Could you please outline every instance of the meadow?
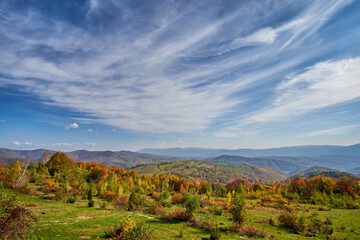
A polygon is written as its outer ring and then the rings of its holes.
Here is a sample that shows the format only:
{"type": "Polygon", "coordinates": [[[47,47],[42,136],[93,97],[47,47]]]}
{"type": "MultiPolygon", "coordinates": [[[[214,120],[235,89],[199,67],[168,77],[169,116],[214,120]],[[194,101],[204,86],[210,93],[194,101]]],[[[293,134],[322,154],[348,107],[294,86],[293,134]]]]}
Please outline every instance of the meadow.
{"type": "Polygon", "coordinates": [[[166,176],[165,174],[141,175],[134,171],[128,171],[95,163],[74,162],[63,153],[56,153],[48,161],[25,167],[19,162],[1,166],[0,171],[1,190],[0,232],[2,239],[159,239],[301,239],[360,239],[360,215],[359,202],[360,180],[345,177],[338,179],[320,176],[309,179],[296,178],[271,182],[267,184],[251,183],[245,179],[237,179],[226,184],[213,184],[209,182],[196,180],[191,182],[177,176],[166,176]]]}

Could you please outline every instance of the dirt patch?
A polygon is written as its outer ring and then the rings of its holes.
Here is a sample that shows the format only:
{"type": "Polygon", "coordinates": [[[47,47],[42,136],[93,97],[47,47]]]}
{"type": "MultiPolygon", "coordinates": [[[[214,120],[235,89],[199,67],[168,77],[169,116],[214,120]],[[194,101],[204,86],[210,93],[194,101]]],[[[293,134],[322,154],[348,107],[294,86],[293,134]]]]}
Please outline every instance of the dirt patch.
{"type": "Polygon", "coordinates": [[[94,219],[92,217],[88,216],[80,216],[76,218],[77,221],[82,220],[89,220],[94,219]]]}
{"type": "Polygon", "coordinates": [[[135,215],[147,218],[148,219],[155,220],[159,220],[157,219],[156,219],[153,217],[145,215],[141,213],[136,213],[135,215]]]}
{"type": "Polygon", "coordinates": [[[80,239],[91,239],[91,236],[79,236],[80,239]]]}

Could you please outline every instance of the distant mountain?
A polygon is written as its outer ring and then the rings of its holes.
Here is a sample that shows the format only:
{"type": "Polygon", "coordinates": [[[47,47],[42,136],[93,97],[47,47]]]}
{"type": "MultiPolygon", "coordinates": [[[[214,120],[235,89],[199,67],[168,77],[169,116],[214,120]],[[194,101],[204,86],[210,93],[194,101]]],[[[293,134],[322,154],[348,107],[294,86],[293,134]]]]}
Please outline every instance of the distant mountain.
{"type": "Polygon", "coordinates": [[[139,152],[144,153],[161,155],[181,157],[199,157],[203,158],[214,157],[222,155],[229,155],[238,156],[253,157],[276,156],[322,156],[333,155],[342,156],[340,155],[348,156],[352,156],[360,159],[360,143],[355,145],[347,146],[325,145],[319,145],[299,146],[287,147],[264,149],[219,149],[197,148],[170,148],[166,149],[146,148],[139,151],[139,152]]]}
{"type": "MultiPolygon", "coordinates": [[[[68,152],[67,154],[76,161],[91,162],[103,163],[108,166],[116,166],[122,168],[127,168],[139,164],[141,164],[167,161],[165,162],[174,161],[179,161],[184,159],[173,157],[168,157],[146,154],[134,152],[124,151],[112,152],[114,151],[96,151],[78,150],[76,151],[68,152]]],[[[47,150],[46,149],[28,150],[15,150],[0,148],[0,164],[9,164],[15,162],[16,160],[25,161],[25,159],[29,159],[33,161],[39,160],[47,150]]],[[[50,151],[54,153],[56,151],[50,151]]]]}
{"type": "Polygon", "coordinates": [[[108,166],[116,166],[122,168],[127,168],[139,164],[145,164],[147,163],[177,161],[183,160],[183,159],[172,157],[167,157],[147,154],[125,151],[114,152],[112,151],[95,151],[79,150],[77,151],[69,152],[68,155],[77,161],[91,162],[95,162],[102,163],[108,166]]]}
{"type": "Polygon", "coordinates": [[[256,182],[267,183],[267,182],[284,180],[287,176],[287,174],[279,170],[269,167],[258,167],[243,163],[234,163],[212,162],[208,161],[186,160],[188,161],[172,162],[165,162],[137,165],[129,169],[135,170],[140,174],[146,174],[151,175],[155,173],[164,173],[168,175],[173,175],[185,178],[186,179],[192,181],[196,179],[208,181],[212,183],[227,183],[238,178],[243,178],[247,179],[251,182],[256,182]]]}
{"type": "Polygon", "coordinates": [[[358,168],[355,168],[348,170],[348,172],[353,174],[358,175],[360,176],[360,167],[356,167],[358,168]]]}
{"type": "MultiPolygon", "coordinates": [[[[7,158],[27,159],[37,159],[41,158],[45,151],[48,151],[45,149],[27,150],[15,150],[3,148],[0,148],[0,156],[7,158]]],[[[55,151],[51,151],[54,152],[55,154],[55,151]]]]}
{"type": "Polygon", "coordinates": [[[236,163],[245,163],[260,167],[272,167],[280,170],[286,172],[291,172],[307,168],[309,166],[304,164],[304,165],[288,161],[263,158],[251,158],[239,156],[222,155],[222,156],[217,157],[212,159],[211,161],[217,162],[236,163]]]}
{"type": "Polygon", "coordinates": [[[292,176],[291,177],[311,178],[321,175],[323,175],[326,177],[338,178],[345,177],[355,178],[360,179],[359,177],[355,175],[350,173],[329,168],[315,166],[304,170],[297,171],[290,175],[292,176]]]}
{"type": "MultiPolygon", "coordinates": [[[[139,152],[167,156],[196,159],[201,160],[205,159],[210,160],[222,155],[255,158],[262,158],[279,161],[280,160],[289,162],[295,164],[301,168],[315,166],[328,167],[340,170],[344,170],[357,167],[360,165],[360,144],[348,146],[315,145],[313,146],[303,146],[287,147],[267,149],[236,149],[232,150],[228,149],[217,149],[195,148],[179,148],[159,149],[149,148],[140,150],[139,152]]],[[[267,166],[273,166],[286,171],[287,168],[279,168],[282,166],[270,162],[266,163],[262,162],[267,166]]],[[[260,164],[261,161],[256,161],[260,164]]]]}

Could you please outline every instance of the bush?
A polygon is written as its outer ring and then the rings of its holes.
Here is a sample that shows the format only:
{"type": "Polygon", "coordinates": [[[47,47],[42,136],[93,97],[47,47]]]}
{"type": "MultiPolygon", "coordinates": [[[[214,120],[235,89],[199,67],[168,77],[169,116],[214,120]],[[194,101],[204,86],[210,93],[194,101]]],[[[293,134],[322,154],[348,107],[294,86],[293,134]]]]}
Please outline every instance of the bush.
{"type": "Polygon", "coordinates": [[[217,228],[213,229],[210,233],[210,240],[218,240],[220,239],[222,234],[219,228],[217,228]]]}
{"type": "Polygon", "coordinates": [[[249,237],[253,237],[257,238],[257,237],[261,238],[265,238],[267,234],[265,231],[252,227],[242,227],[240,230],[240,232],[241,234],[249,237]]]}
{"type": "Polygon", "coordinates": [[[229,212],[232,214],[232,218],[234,222],[235,223],[241,226],[243,225],[246,219],[246,205],[245,200],[236,194],[235,194],[231,200],[229,212]]]}
{"type": "Polygon", "coordinates": [[[184,221],[188,220],[188,217],[185,211],[177,210],[174,211],[169,213],[163,212],[161,216],[162,219],[168,221],[176,220],[177,221],[184,221]]]}
{"type": "Polygon", "coordinates": [[[87,193],[87,200],[89,200],[89,201],[93,199],[93,197],[92,188],[90,188],[87,193]]]}
{"type": "Polygon", "coordinates": [[[65,201],[68,203],[75,203],[77,199],[75,196],[72,196],[68,197],[69,198],[65,201]]]}
{"type": "Polygon", "coordinates": [[[156,215],[162,215],[166,212],[165,208],[160,205],[160,204],[156,202],[152,202],[148,210],[149,213],[156,215]]]}
{"type": "Polygon", "coordinates": [[[121,210],[128,210],[129,204],[128,198],[124,197],[117,197],[114,202],[114,205],[116,209],[121,210]]]}
{"type": "Polygon", "coordinates": [[[198,197],[195,196],[189,200],[186,204],[185,206],[186,210],[186,214],[188,218],[189,219],[193,217],[195,213],[200,207],[200,201],[198,197]]]}
{"type": "Polygon", "coordinates": [[[88,203],[88,207],[93,207],[95,204],[94,200],[89,200],[88,203]]]}
{"type": "Polygon", "coordinates": [[[280,226],[286,227],[291,229],[295,232],[308,232],[307,235],[312,236],[312,235],[322,233],[328,235],[326,236],[330,236],[334,233],[334,229],[332,226],[332,221],[328,218],[324,220],[318,217],[317,213],[314,213],[308,216],[303,215],[299,217],[297,216],[292,212],[284,212],[279,215],[278,219],[280,224],[280,226]]]}
{"type": "Polygon", "coordinates": [[[129,197],[129,202],[128,200],[129,205],[128,206],[128,210],[131,211],[140,210],[142,205],[144,201],[144,199],[141,193],[138,192],[140,191],[135,190],[133,191],[132,191],[129,197]]]}
{"type": "Polygon", "coordinates": [[[104,209],[106,208],[106,203],[101,203],[100,206],[103,210],[104,209]]]}
{"type": "Polygon", "coordinates": [[[173,204],[180,204],[183,197],[183,194],[179,193],[175,193],[172,197],[172,198],[171,200],[173,204]]]}
{"type": "Polygon", "coordinates": [[[33,222],[37,221],[37,219],[33,213],[29,210],[23,207],[19,206],[21,204],[16,201],[16,196],[11,196],[6,189],[0,186],[0,239],[28,239],[32,237],[29,229],[33,222]]]}
{"type": "Polygon", "coordinates": [[[119,225],[114,226],[113,228],[108,229],[105,233],[106,237],[109,238],[116,240],[135,240],[133,239],[142,240],[150,240],[152,235],[150,231],[148,226],[141,222],[135,222],[132,218],[128,218],[122,221],[121,221],[119,225]]]}
{"type": "Polygon", "coordinates": [[[220,206],[215,206],[213,209],[213,213],[218,216],[221,216],[223,213],[223,208],[220,206]]]}

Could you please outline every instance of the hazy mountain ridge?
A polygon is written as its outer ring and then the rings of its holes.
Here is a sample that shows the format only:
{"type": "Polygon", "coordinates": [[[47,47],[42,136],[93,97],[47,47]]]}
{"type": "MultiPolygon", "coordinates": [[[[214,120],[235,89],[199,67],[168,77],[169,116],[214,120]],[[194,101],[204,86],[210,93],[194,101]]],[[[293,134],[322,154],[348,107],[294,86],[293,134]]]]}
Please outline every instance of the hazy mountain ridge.
{"type": "Polygon", "coordinates": [[[259,167],[244,163],[234,163],[214,162],[208,161],[186,160],[187,161],[173,162],[165,162],[146,164],[138,165],[130,168],[130,170],[135,170],[140,174],[146,174],[151,175],[155,173],[164,173],[167,175],[173,175],[181,177],[191,181],[195,180],[195,179],[208,181],[212,183],[227,183],[238,178],[242,178],[247,179],[251,182],[259,182],[264,183],[283,180],[287,177],[286,173],[274,168],[268,167],[259,167]]]}
{"type": "Polygon", "coordinates": [[[186,157],[214,157],[222,155],[231,155],[249,157],[279,156],[315,156],[338,155],[351,156],[355,157],[360,158],[360,144],[357,144],[348,146],[326,145],[317,145],[297,146],[283,147],[279,148],[259,149],[222,149],[200,148],[170,148],[166,149],[148,148],[141,149],[141,150],[137,152],[145,153],[163,155],[171,156],[186,157]]]}
{"type": "MultiPolygon", "coordinates": [[[[179,158],[173,157],[168,157],[146,154],[134,152],[124,151],[120,151],[116,152],[112,151],[98,151],[76,150],[77,151],[68,152],[67,154],[76,161],[93,162],[102,163],[108,166],[116,166],[122,168],[127,168],[139,164],[158,162],[167,161],[165,162],[173,161],[177,161],[184,160],[179,158]]],[[[15,150],[0,148],[0,164],[8,164],[13,162],[17,160],[24,161],[25,159],[29,159],[33,161],[38,160],[42,157],[46,150],[54,153],[57,151],[43,149],[29,150],[15,150]]]]}

